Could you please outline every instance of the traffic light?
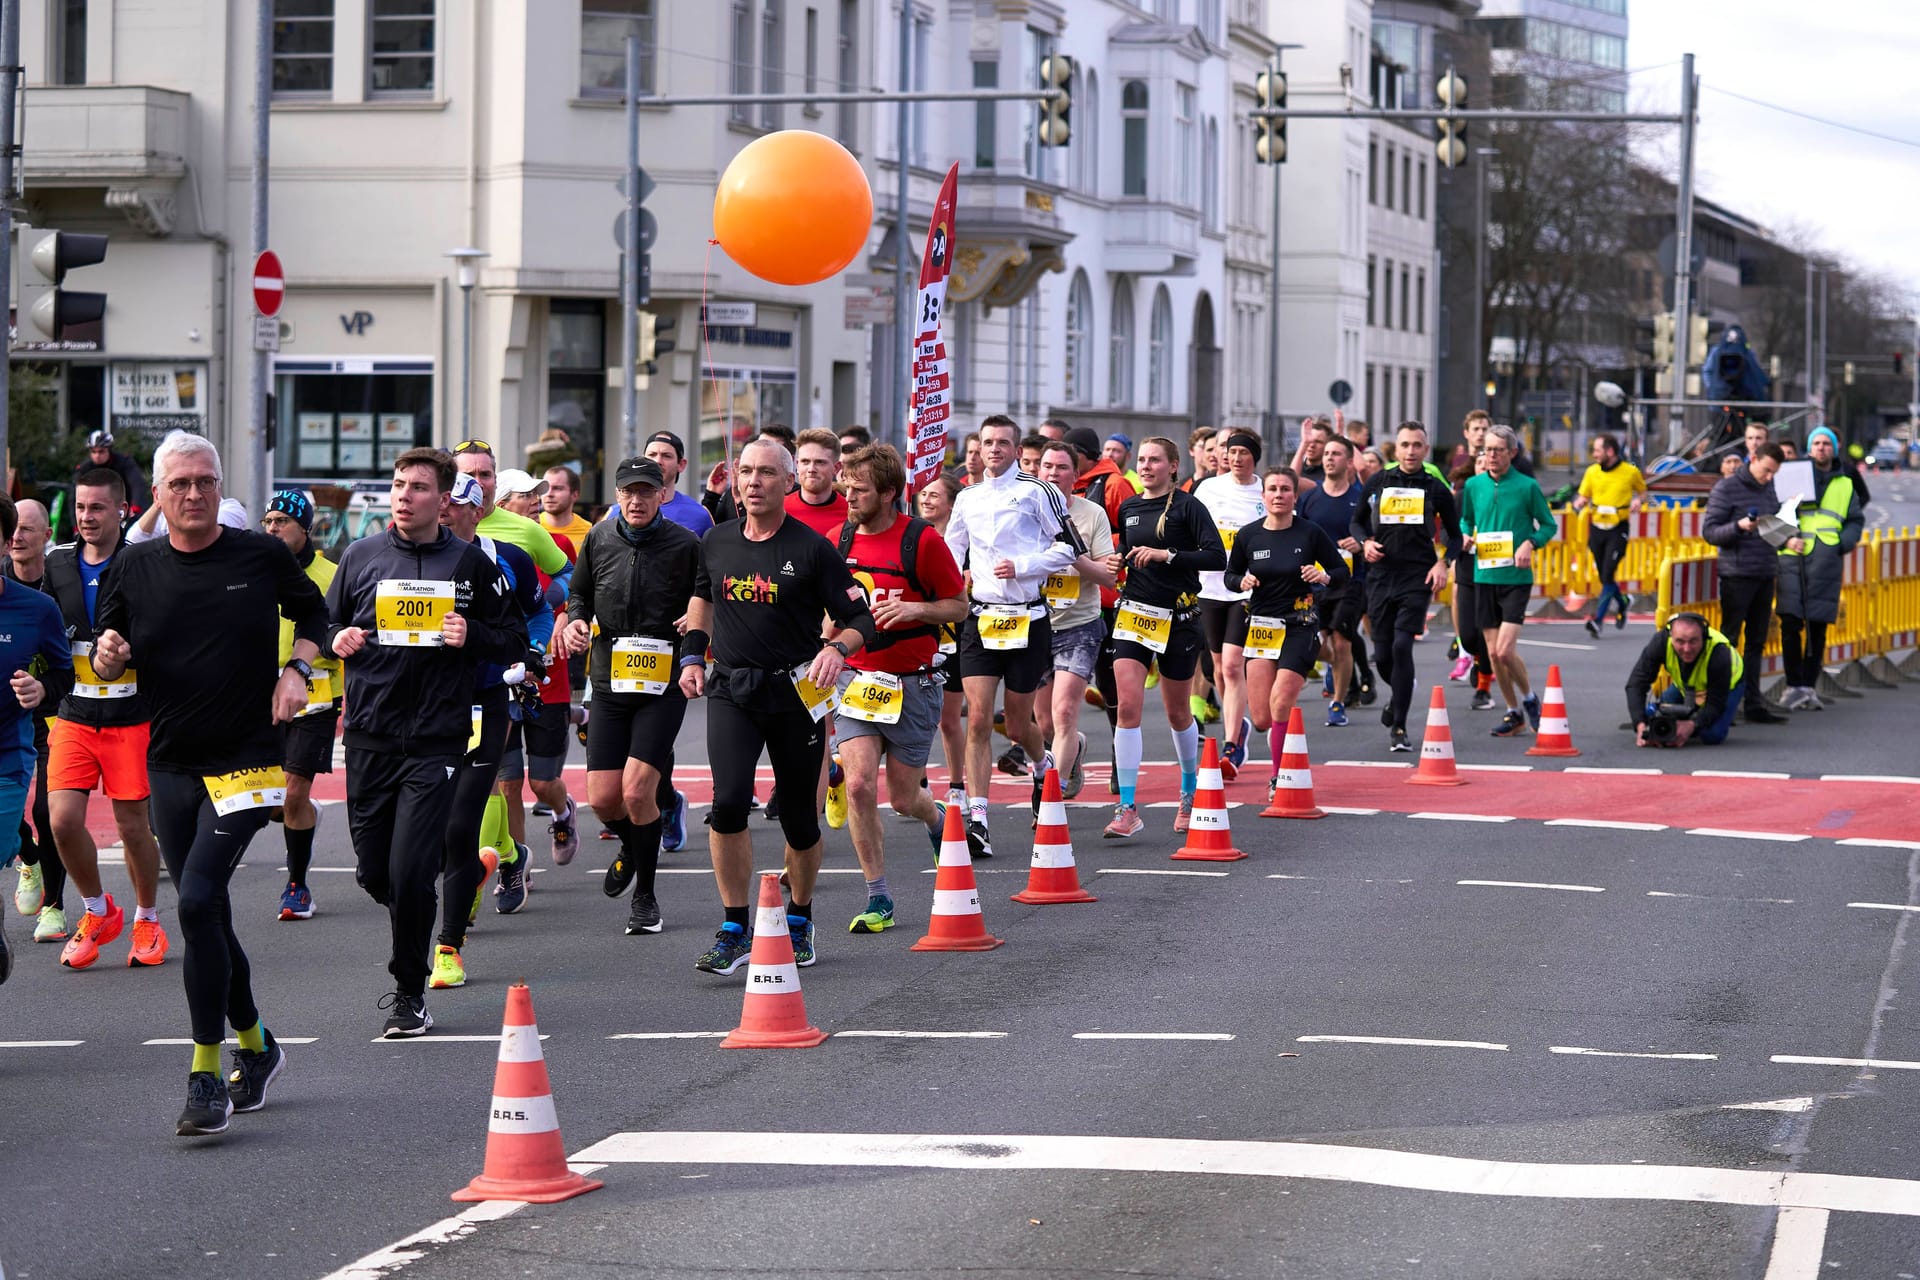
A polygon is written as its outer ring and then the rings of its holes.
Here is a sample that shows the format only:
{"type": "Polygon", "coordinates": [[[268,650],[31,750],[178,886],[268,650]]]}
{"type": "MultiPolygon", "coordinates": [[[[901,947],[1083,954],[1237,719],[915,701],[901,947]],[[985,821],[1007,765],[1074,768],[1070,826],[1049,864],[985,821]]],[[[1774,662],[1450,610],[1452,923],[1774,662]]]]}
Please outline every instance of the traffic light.
{"type": "MultiPolygon", "coordinates": [[[[1257,162],[1263,164],[1284,164],[1287,148],[1285,117],[1257,117],[1255,140],[1257,162]]],[[[1287,104],[1287,78],[1278,69],[1270,68],[1257,73],[1255,84],[1257,110],[1284,110],[1287,104]]]]}
{"type": "Polygon", "coordinates": [[[102,320],[107,300],[106,294],[63,290],[61,286],[68,271],[101,263],[107,255],[108,239],[105,235],[70,233],[37,229],[21,224],[16,244],[15,277],[18,282],[17,325],[19,340],[24,343],[59,343],[70,336],[69,329],[102,320]]]}
{"type": "MultiPolygon", "coordinates": [[[[643,310],[639,313],[638,360],[643,367],[652,365],[658,355],[668,353],[676,349],[676,344],[670,335],[677,329],[677,317],[669,315],[663,316],[643,310]]],[[[650,367],[645,371],[652,372],[650,367]]]]}
{"type": "Polygon", "coordinates": [[[1689,343],[1687,351],[1687,366],[1692,367],[1704,365],[1708,353],[1709,319],[1706,315],[1697,314],[1689,317],[1689,343]]]}
{"type": "MultiPolygon", "coordinates": [[[[1437,122],[1439,134],[1436,147],[1440,163],[1448,169],[1464,164],[1468,157],[1467,126],[1465,121],[1442,115],[1437,122]]],[[[1467,82],[1450,68],[1436,85],[1436,95],[1442,108],[1451,111],[1464,110],[1467,106],[1467,82]]]]}
{"type": "Polygon", "coordinates": [[[1676,320],[1673,312],[1662,312],[1653,317],[1652,359],[1655,366],[1670,366],[1674,363],[1676,327],[1676,320]]]}
{"type": "Polygon", "coordinates": [[[1040,68],[1041,89],[1056,90],[1058,95],[1040,102],[1041,120],[1039,128],[1039,142],[1041,146],[1056,147],[1068,145],[1070,137],[1070,102],[1069,89],[1075,69],[1071,58],[1052,53],[1041,59],[1040,68]]]}

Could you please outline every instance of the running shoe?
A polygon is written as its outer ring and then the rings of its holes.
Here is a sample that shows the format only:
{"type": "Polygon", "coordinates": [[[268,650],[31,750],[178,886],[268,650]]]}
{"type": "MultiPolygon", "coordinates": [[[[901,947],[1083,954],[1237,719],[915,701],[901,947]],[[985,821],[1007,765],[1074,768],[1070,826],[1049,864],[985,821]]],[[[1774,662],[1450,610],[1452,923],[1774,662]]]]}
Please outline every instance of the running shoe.
{"type": "Polygon", "coordinates": [[[494,892],[496,899],[496,912],[502,914],[516,914],[524,907],[528,893],[528,863],[530,859],[530,850],[526,845],[516,842],[517,856],[512,862],[501,861],[498,870],[498,877],[494,892]]]}
{"type": "Polygon", "coordinates": [[[1046,768],[1052,767],[1049,757],[1044,757],[1039,765],[1032,770],[1031,803],[1031,811],[1036,825],[1043,794],[1046,768]]]}
{"type": "Polygon", "coordinates": [[[780,815],[780,796],[777,790],[771,793],[764,809],[764,817],[767,822],[777,822],[780,815]]]}
{"type": "Polygon", "coordinates": [[[1474,711],[1492,710],[1495,704],[1493,696],[1490,690],[1475,690],[1469,708],[1474,711]]]}
{"type": "Polygon", "coordinates": [[[1523,712],[1516,710],[1508,710],[1500,722],[1491,732],[1491,736],[1503,738],[1516,736],[1526,728],[1527,718],[1523,712]]]}
{"type": "Polygon", "coordinates": [[[231,1055],[232,1066],[226,1082],[234,1113],[247,1113],[263,1108],[268,1088],[285,1067],[286,1058],[284,1052],[270,1031],[265,1031],[265,1049],[258,1051],[237,1048],[231,1055]]]}
{"type": "Polygon", "coordinates": [[[1010,776],[1027,776],[1033,771],[1021,743],[1012,743],[1007,751],[1001,754],[996,762],[997,771],[1010,776]]]}
{"type": "Polygon", "coordinates": [[[612,841],[618,839],[617,835],[614,832],[603,827],[600,831],[598,838],[603,841],[612,841]]]}
{"type": "Polygon", "coordinates": [[[1601,637],[1601,623],[1599,619],[1591,617],[1584,620],[1583,627],[1591,637],[1597,639],[1601,637]]]}
{"type": "Polygon", "coordinates": [[[890,897],[874,896],[869,898],[864,910],[854,917],[849,927],[849,933],[880,933],[895,926],[894,903],[890,897]]]}
{"type": "Polygon", "coordinates": [[[1825,703],[1818,695],[1816,689],[1810,686],[1802,686],[1800,703],[1798,709],[1813,711],[1825,710],[1825,703]]]}
{"type": "Polygon", "coordinates": [[[828,783],[825,800],[825,816],[830,829],[839,830],[845,827],[848,819],[848,800],[844,767],[837,755],[832,758],[828,771],[828,783]]]}
{"type": "Polygon", "coordinates": [[[1541,721],[1541,702],[1538,694],[1530,693],[1523,698],[1522,708],[1530,728],[1537,732],[1541,721]]]}
{"type": "Polygon", "coordinates": [[[545,816],[549,817],[553,816],[553,810],[545,801],[536,800],[530,811],[530,816],[539,817],[545,816]]]}
{"type": "Polygon", "coordinates": [[[1193,794],[1185,793],[1180,798],[1173,825],[1173,831],[1177,834],[1185,834],[1189,828],[1193,807],[1193,794]]]}
{"type": "Polygon", "coordinates": [[[1157,689],[1160,679],[1160,671],[1156,660],[1151,666],[1144,681],[1144,689],[1149,690],[1157,689]]]}
{"type": "Polygon", "coordinates": [[[43,943],[64,941],[68,936],[68,929],[65,911],[57,907],[47,906],[42,908],[38,914],[33,936],[36,943],[43,943]]]}
{"type": "Polygon", "coordinates": [[[1007,737],[1006,719],[1004,710],[995,710],[993,717],[993,724],[994,732],[1002,737],[1007,737]]]}
{"type": "Polygon", "coordinates": [[[1115,810],[1114,816],[1103,832],[1103,838],[1112,839],[1126,839],[1139,834],[1145,827],[1134,805],[1118,805],[1115,810]]]}
{"type": "Polygon", "coordinates": [[[1271,807],[1278,789],[1278,774],[1274,773],[1269,779],[1266,789],[1266,803],[1271,807]]]}
{"type": "Polygon", "coordinates": [[[1449,643],[1447,656],[1450,661],[1457,660],[1461,654],[1460,638],[1456,635],[1449,643]]]}
{"type": "Polygon", "coordinates": [[[990,840],[989,830],[985,822],[978,820],[971,820],[967,823],[966,832],[971,860],[991,859],[994,855],[990,840]]]}
{"type": "Polygon", "coordinates": [[[944,802],[949,807],[959,806],[964,810],[967,798],[963,789],[951,787],[946,792],[944,802]]]}
{"type": "Polygon", "coordinates": [[[740,926],[729,922],[722,925],[715,935],[715,942],[695,963],[696,969],[722,976],[730,975],[749,963],[752,937],[740,926]]]}
{"type": "Polygon", "coordinates": [[[815,927],[811,918],[788,914],[787,920],[796,967],[809,967],[815,964],[817,958],[815,950],[815,927]]]}
{"type": "Polygon", "coordinates": [[[1380,716],[1382,727],[1393,728],[1393,711],[1390,703],[1388,706],[1382,708],[1380,716]]]}
{"type": "Polygon", "coordinates": [[[1220,752],[1220,768],[1223,781],[1230,782],[1235,779],[1245,759],[1245,748],[1237,743],[1229,742],[1220,752]]]}
{"type": "MultiPolygon", "coordinates": [[[[665,852],[676,852],[683,848],[686,842],[686,823],[687,801],[683,792],[674,790],[671,803],[662,813],[661,850],[665,852]]],[[[603,831],[603,838],[609,834],[603,831]]]]}
{"type": "Polygon", "coordinates": [[[488,879],[492,877],[498,866],[498,852],[491,847],[483,847],[479,855],[483,870],[482,878],[476,888],[467,923],[469,927],[473,926],[477,918],[484,896],[488,879]]]}
{"type": "Polygon", "coordinates": [[[1623,630],[1628,622],[1628,603],[1623,597],[1619,603],[1619,612],[1615,621],[1615,630],[1623,630]]]}
{"type": "Polygon", "coordinates": [[[314,913],[310,890],[305,886],[289,882],[280,898],[278,919],[282,921],[303,920],[310,919],[314,913]]]}
{"type": "Polygon", "coordinates": [[[1389,751],[1397,753],[1404,753],[1412,750],[1407,731],[1402,727],[1395,727],[1390,730],[1390,744],[1389,751]]]}
{"type": "Polygon", "coordinates": [[[1076,733],[1076,742],[1074,759],[1063,784],[1063,799],[1071,799],[1077,796],[1083,787],[1085,781],[1084,766],[1087,742],[1085,733],[1076,733]]]}
{"type": "Polygon", "coordinates": [[[424,995],[412,995],[396,990],[379,1000],[377,1008],[393,1010],[385,1021],[382,1034],[384,1038],[404,1038],[422,1036],[433,1026],[433,1019],[426,1006],[424,995]]]}
{"type": "Polygon", "coordinates": [[[215,1072],[191,1072],[189,1079],[187,1104],[177,1122],[175,1135],[185,1137],[216,1135],[225,1131],[234,1108],[227,1086],[215,1072]]]}
{"type": "Polygon", "coordinates": [[[629,918],[625,927],[626,935],[656,934],[662,931],[663,919],[654,894],[636,890],[631,901],[629,918]]]}
{"type": "Polygon", "coordinates": [[[624,845],[606,870],[603,882],[603,891],[608,898],[617,898],[626,893],[638,870],[627,857],[624,845]]]}
{"type": "Polygon", "coordinates": [[[158,920],[136,920],[133,928],[131,945],[127,960],[127,967],[156,967],[162,964],[169,949],[168,935],[158,920]]]}
{"type": "Polygon", "coordinates": [[[37,915],[44,902],[44,877],[40,866],[22,864],[19,868],[19,875],[14,898],[15,909],[23,918],[37,915]]]}
{"type": "Polygon", "coordinates": [[[1470,654],[1461,653],[1455,661],[1449,673],[1449,679],[1457,682],[1466,680],[1472,671],[1474,660],[1470,654]]]}
{"type": "Polygon", "coordinates": [[[1337,700],[1329,703],[1325,722],[1327,727],[1345,727],[1349,726],[1349,720],[1343,704],[1337,700]]]}
{"type": "Polygon", "coordinates": [[[75,969],[85,969],[97,960],[100,948],[118,937],[124,928],[124,912],[114,901],[111,894],[105,895],[106,912],[103,916],[87,911],[61,955],[61,965],[75,969]]]}
{"type": "Polygon", "coordinates": [[[1323,672],[1321,696],[1325,699],[1331,699],[1333,692],[1333,681],[1331,665],[1327,665],[1323,672]]]}
{"type": "Polygon", "coordinates": [[[1374,684],[1370,679],[1363,682],[1360,686],[1358,700],[1361,706],[1372,706],[1377,698],[1377,692],[1374,684]]]}
{"type": "Polygon", "coordinates": [[[552,844],[552,858],[555,866],[564,866],[570,863],[578,850],[577,803],[569,796],[564,812],[548,826],[552,844]]]}
{"type": "Polygon", "coordinates": [[[1106,707],[1105,697],[1097,687],[1089,685],[1082,698],[1086,705],[1094,709],[1104,711],[1106,707]]]}
{"type": "Polygon", "coordinates": [[[936,822],[933,828],[929,829],[928,834],[934,854],[937,860],[944,834],[946,814],[951,805],[935,801],[936,822]]]}
{"type": "Polygon", "coordinates": [[[442,944],[436,946],[432,967],[427,986],[432,989],[449,989],[464,986],[466,982],[466,974],[462,958],[457,948],[442,944]]]}

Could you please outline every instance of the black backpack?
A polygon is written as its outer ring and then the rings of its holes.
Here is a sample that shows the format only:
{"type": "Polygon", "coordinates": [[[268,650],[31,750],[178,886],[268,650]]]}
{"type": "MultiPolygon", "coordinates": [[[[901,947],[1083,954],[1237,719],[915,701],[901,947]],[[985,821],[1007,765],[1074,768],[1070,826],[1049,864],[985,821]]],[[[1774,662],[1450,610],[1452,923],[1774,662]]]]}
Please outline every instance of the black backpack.
{"type": "MultiPolygon", "coordinates": [[[[855,527],[850,520],[841,525],[838,536],[838,552],[851,570],[866,570],[901,576],[914,591],[924,599],[934,598],[917,575],[917,546],[929,524],[916,516],[906,516],[899,552],[900,567],[860,565],[849,559],[855,536],[855,527]]],[[[940,628],[928,624],[900,631],[876,632],[873,642],[864,647],[869,651],[877,651],[904,640],[939,634],[940,628]]]]}

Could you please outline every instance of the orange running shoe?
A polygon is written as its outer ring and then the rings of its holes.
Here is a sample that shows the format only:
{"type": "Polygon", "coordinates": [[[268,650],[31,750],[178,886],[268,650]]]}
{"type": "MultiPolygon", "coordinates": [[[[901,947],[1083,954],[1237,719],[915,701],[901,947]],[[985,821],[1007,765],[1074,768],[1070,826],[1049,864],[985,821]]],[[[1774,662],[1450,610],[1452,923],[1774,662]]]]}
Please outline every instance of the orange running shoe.
{"type": "Polygon", "coordinates": [[[103,916],[87,911],[61,954],[61,965],[75,969],[85,969],[97,960],[100,948],[118,937],[124,928],[124,912],[114,901],[111,894],[106,894],[105,899],[107,910],[103,916]]]}
{"type": "Polygon", "coordinates": [[[133,927],[131,948],[127,960],[127,967],[155,967],[162,964],[169,949],[169,941],[167,933],[158,921],[136,920],[133,927]]]}

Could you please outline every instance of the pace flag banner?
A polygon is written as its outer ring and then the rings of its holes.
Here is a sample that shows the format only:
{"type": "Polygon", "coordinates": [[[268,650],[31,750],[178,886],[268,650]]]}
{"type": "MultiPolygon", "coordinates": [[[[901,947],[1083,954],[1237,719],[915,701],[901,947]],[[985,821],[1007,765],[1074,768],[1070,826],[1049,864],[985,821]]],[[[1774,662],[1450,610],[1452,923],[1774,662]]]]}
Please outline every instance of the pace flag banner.
{"type": "Polygon", "coordinates": [[[940,333],[954,243],[954,213],[957,196],[957,162],[949,170],[939,192],[926,241],[918,289],[913,350],[913,386],[910,408],[909,492],[917,493],[939,470],[946,451],[951,410],[951,358],[940,333]]]}

